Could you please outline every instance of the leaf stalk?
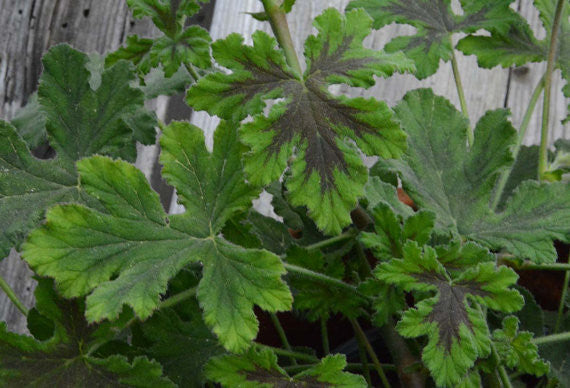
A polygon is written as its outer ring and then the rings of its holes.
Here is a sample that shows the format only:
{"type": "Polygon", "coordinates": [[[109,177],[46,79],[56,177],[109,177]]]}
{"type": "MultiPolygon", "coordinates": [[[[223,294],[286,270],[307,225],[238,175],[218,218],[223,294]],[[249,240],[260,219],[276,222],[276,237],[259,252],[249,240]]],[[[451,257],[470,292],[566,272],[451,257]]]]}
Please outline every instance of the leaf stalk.
{"type": "Polygon", "coordinates": [[[314,363],[318,363],[320,360],[316,357],[309,354],[302,353],[294,351],[291,351],[262,344],[258,343],[254,343],[258,348],[262,348],[272,350],[275,354],[287,357],[293,357],[297,359],[314,363]]]}
{"type": "Polygon", "coordinates": [[[513,165],[509,168],[503,171],[497,183],[492,204],[492,209],[496,210],[504,191],[507,182],[521,147],[524,137],[540,96],[544,89],[545,79],[545,75],[543,75],[537,84],[532,94],[526,111],[519,129],[517,141],[514,148],[512,149],[513,165]]]}
{"type": "Polygon", "coordinates": [[[356,286],[346,283],[341,280],[301,267],[284,262],[283,264],[286,270],[291,273],[297,275],[307,277],[319,282],[324,283],[347,290],[356,295],[365,299],[370,299],[364,295],[359,292],[356,286]]]}
{"type": "MultiPolygon", "coordinates": [[[[270,316],[273,322],[275,328],[280,338],[283,345],[287,351],[292,351],[292,349],[290,345],[285,332],[276,314],[271,312],[270,316]]],[[[297,365],[297,363],[295,357],[290,357],[291,361],[293,365],[297,365]]]]}
{"type": "Polygon", "coordinates": [[[350,239],[356,236],[359,232],[355,229],[349,229],[349,230],[341,234],[325,240],[323,240],[313,244],[304,247],[308,250],[314,250],[323,248],[334,244],[342,241],[350,239]]]}
{"type": "Polygon", "coordinates": [[[292,39],[287,21],[285,12],[275,0],[262,0],[265,11],[268,16],[271,27],[281,48],[283,49],[288,64],[301,78],[302,72],[300,64],[292,39]]]}
{"type": "Polygon", "coordinates": [[[28,311],[26,307],[24,305],[19,299],[13,290],[5,280],[0,275],[0,287],[5,293],[10,300],[24,316],[28,316],[28,311]]]}
{"type": "Polygon", "coordinates": [[[540,337],[534,338],[530,341],[533,343],[537,345],[567,341],[570,341],[570,332],[562,332],[564,333],[559,333],[540,337]]]}
{"type": "MultiPolygon", "coordinates": [[[[558,333],[562,322],[562,319],[565,303],[567,296],[568,288],[570,281],[570,270],[567,270],[565,274],[561,295],[560,299],[559,304],[555,326],[554,333],[558,333]]],[[[569,253],[567,261],[570,265],[570,255],[569,253]]]]}
{"type": "Polygon", "coordinates": [[[472,146],[474,141],[474,136],[472,127],[470,122],[466,99],[461,78],[458,64],[457,60],[453,46],[452,40],[450,34],[449,39],[452,49],[451,64],[457,91],[462,112],[464,116],[468,121],[468,125],[467,134],[469,146],[472,146]]]}
{"type": "Polygon", "coordinates": [[[382,365],[379,360],[372,346],[368,340],[364,332],[356,319],[352,318],[351,317],[350,322],[354,329],[356,335],[358,339],[362,343],[371,359],[372,362],[385,388],[390,388],[391,386],[383,370],[382,365]]]}
{"type": "Polygon", "coordinates": [[[545,76],[541,132],[541,139],[539,151],[538,172],[539,179],[543,180],[548,166],[548,139],[549,127],[550,105],[552,82],[552,75],[555,65],[556,53],[558,46],[558,38],[562,13],[564,6],[565,0],[558,0],[557,3],[552,28],[550,40],[550,45],[547,60],[547,66],[545,76]]]}

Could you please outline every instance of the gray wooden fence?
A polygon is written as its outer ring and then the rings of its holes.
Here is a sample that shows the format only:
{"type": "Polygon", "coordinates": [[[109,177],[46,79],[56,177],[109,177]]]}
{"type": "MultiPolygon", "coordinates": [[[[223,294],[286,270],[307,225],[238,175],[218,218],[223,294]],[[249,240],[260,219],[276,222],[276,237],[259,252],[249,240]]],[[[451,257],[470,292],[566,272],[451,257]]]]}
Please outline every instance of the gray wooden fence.
{"type": "MultiPolygon", "coordinates": [[[[68,42],[78,49],[102,53],[117,48],[131,32],[152,36],[153,31],[148,21],[133,21],[123,0],[0,0],[0,118],[10,119],[35,90],[40,72],[40,58],[49,47],[60,42],[68,42]]],[[[533,89],[544,71],[546,64],[531,64],[522,69],[478,69],[475,57],[466,57],[459,53],[458,59],[465,89],[470,117],[474,123],[486,110],[506,107],[511,109],[513,125],[519,126],[533,89]]],[[[223,38],[234,31],[245,35],[248,42],[252,32],[258,29],[270,32],[268,24],[254,20],[247,12],[258,12],[262,9],[260,0],[213,0],[196,20],[209,27],[213,39],[223,38]]],[[[341,87],[336,90],[354,96],[373,96],[394,105],[409,90],[419,87],[432,87],[436,93],[447,97],[459,108],[458,100],[450,64],[441,64],[437,73],[421,82],[410,75],[396,75],[387,80],[379,79],[376,86],[366,91],[341,87]]],[[[350,0],[298,0],[288,18],[295,45],[301,54],[305,37],[314,32],[311,20],[329,6],[343,10],[350,0]]],[[[33,291],[34,283],[26,266],[14,252],[0,263],[0,273],[13,287],[20,298],[29,306],[33,305],[33,291]]],[[[181,210],[171,198],[171,192],[161,183],[157,162],[158,146],[139,147],[137,165],[161,194],[164,203],[173,213],[181,210]]],[[[562,137],[570,139],[570,125],[563,126],[559,121],[564,117],[568,101],[556,86],[551,103],[551,139],[562,137]]],[[[163,120],[191,118],[189,111],[181,102],[181,96],[168,99],[162,98],[151,103],[163,120]]],[[[368,47],[379,49],[395,35],[410,33],[414,29],[406,26],[391,25],[373,33],[367,40],[368,47]]],[[[4,295],[0,295],[0,321],[5,320],[13,331],[25,331],[25,321],[4,295]]],[[[545,35],[531,0],[516,0],[514,4],[527,19],[539,38],[545,35]]],[[[191,121],[204,130],[210,142],[217,120],[202,112],[192,114],[191,121]]],[[[532,118],[525,139],[525,144],[538,144],[541,103],[539,103],[532,118]]],[[[554,85],[561,85],[560,72],[554,74],[554,85]]],[[[270,208],[260,205],[261,212],[269,212],[270,208]]]]}

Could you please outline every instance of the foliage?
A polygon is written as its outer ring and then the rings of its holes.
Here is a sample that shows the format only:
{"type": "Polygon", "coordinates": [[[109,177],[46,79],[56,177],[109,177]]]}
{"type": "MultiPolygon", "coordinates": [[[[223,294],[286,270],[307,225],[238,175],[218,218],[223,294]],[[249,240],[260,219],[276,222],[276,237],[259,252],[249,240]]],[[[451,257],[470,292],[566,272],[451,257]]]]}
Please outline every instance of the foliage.
{"type": "Polygon", "coordinates": [[[568,5],[565,0],[535,0],[547,37],[539,41],[509,1],[460,0],[461,11],[452,11],[450,0],[353,0],[345,13],[329,8],[314,20],[315,33],[304,41],[304,73],[288,40],[285,15],[295,11],[296,0],[263,0],[264,12],[250,15],[271,25],[275,38],[259,30],[247,38],[235,33],[212,43],[207,31],[186,22],[199,11],[202,0],[126,0],[135,18],[150,18],[161,34],[153,38],[129,36],[123,48],[104,56],[84,54],[65,45],[54,46],[44,57],[38,92],[10,123],[0,120],[0,253],[3,258],[15,247],[38,278],[35,307],[27,311],[0,277],[0,286],[27,317],[29,336],[13,333],[0,323],[0,386],[82,386],[198,387],[215,384],[230,387],[286,386],[355,387],[380,385],[472,387],[521,385],[531,378],[542,386],[569,386],[567,341],[570,337],[566,288],[556,313],[543,308],[544,290],[519,280],[516,272],[570,268],[559,262],[570,239],[569,142],[559,138],[548,154],[543,146],[523,146],[505,108],[485,112],[475,126],[445,98],[426,88],[411,91],[392,109],[383,101],[334,93],[332,86],[370,88],[378,78],[411,71],[420,80],[438,71],[440,60],[451,61],[456,81],[460,80],[452,42],[454,33],[464,34],[456,48],[477,56],[480,67],[509,66],[547,60],[550,47],[556,48],[552,63],[568,81],[568,5]],[[221,118],[209,150],[202,130],[187,122],[158,123],[154,114],[143,107],[146,100],[183,91],[190,106],[221,118]],[[161,176],[175,189],[184,213],[168,215],[146,177],[135,166],[137,143],[154,145],[159,125],[161,176]],[[395,38],[381,51],[364,47],[370,31],[394,22],[414,26],[415,34],[395,38]],[[271,198],[272,216],[263,215],[252,205],[264,190],[271,198]],[[547,172],[539,175],[536,163],[541,155],[548,158],[547,172]],[[376,157],[377,163],[367,169],[362,155],[376,157]],[[560,20],[560,38],[554,41],[555,20],[560,20]]]}

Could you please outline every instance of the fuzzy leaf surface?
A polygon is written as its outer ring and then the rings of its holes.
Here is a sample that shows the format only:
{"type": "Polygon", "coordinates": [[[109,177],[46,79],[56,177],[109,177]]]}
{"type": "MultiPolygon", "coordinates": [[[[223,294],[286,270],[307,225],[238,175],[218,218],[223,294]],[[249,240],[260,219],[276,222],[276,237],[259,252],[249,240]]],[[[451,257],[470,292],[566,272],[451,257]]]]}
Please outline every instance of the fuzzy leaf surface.
{"type": "Polygon", "coordinates": [[[161,140],[163,175],[177,189],[187,213],[167,217],[156,193],[152,191],[142,173],[129,163],[96,156],[78,162],[82,189],[102,204],[106,213],[78,205],[57,206],[48,212],[46,225],[33,233],[24,247],[24,257],[37,273],[54,277],[62,294],[67,297],[87,295],[86,316],[90,322],[116,318],[127,303],[141,319],[149,317],[157,306],[169,280],[188,264],[200,261],[203,265],[203,276],[198,288],[198,299],[204,312],[204,319],[228,350],[239,351],[247,347],[257,332],[257,320],[253,312],[254,303],[267,311],[289,310],[292,300],[288,288],[280,278],[285,271],[278,257],[266,251],[242,248],[227,241],[219,235],[225,221],[235,212],[247,209],[257,192],[246,184],[240,161],[242,147],[237,140],[236,127],[224,122],[215,133],[215,144],[213,154],[206,150],[202,131],[190,124],[174,123],[166,129],[161,140]]]}
{"type": "Polygon", "coordinates": [[[539,377],[549,372],[549,365],[541,359],[538,353],[538,347],[532,343],[533,333],[526,331],[519,331],[519,321],[517,317],[513,316],[509,316],[503,319],[502,328],[498,329],[493,332],[493,339],[499,355],[509,368],[514,369],[527,374],[531,374],[539,377]]]}
{"type": "MultiPolygon", "coordinates": [[[[43,124],[38,130],[47,132],[50,145],[57,151],[57,157],[49,160],[40,160],[34,157],[22,139],[10,124],[0,121],[0,217],[4,220],[0,228],[0,257],[6,256],[12,246],[18,247],[29,231],[43,219],[45,210],[56,203],[67,202],[83,202],[86,196],[78,191],[75,161],[95,153],[122,157],[133,161],[136,152],[134,138],[141,136],[154,137],[153,116],[144,110],[144,98],[142,92],[129,86],[134,76],[127,63],[120,63],[102,73],[99,87],[94,91],[90,86],[91,75],[86,67],[90,58],[64,44],[52,48],[44,57],[44,72],[40,78],[39,97],[37,102],[32,102],[33,110],[41,113],[37,119],[43,124]],[[148,128],[148,133],[135,133],[131,128],[145,115],[147,124],[139,127],[148,128]]],[[[27,119],[16,124],[29,126],[31,122],[27,119]]],[[[27,137],[31,145],[35,145],[36,141],[27,137]]],[[[26,136],[27,132],[23,130],[22,135],[26,136]]]]}
{"type": "Polygon", "coordinates": [[[509,287],[515,284],[518,277],[515,272],[506,267],[496,268],[493,262],[483,261],[474,266],[470,263],[455,262],[464,266],[463,270],[456,272],[450,271],[439,261],[435,250],[427,245],[423,250],[414,242],[410,242],[405,245],[403,252],[403,259],[394,259],[387,263],[381,263],[373,273],[379,279],[408,291],[435,294],[416,303],[415,307],[406,311],[396,329],[404,336],[412,338],[427,335],[429,340],[422,353],[422,358],[438,385],[453,386],[459,382],[478,357],[486,357],[490,352],[490,336],[486,321],[481,315],[475,304],[481,304],[498,311],[512,312],[521,308],[524,302],[519,293],[509,287]]]}
{"type": "MultiPolygon", "coordinates": [[[[557,0],[535,0],[534,4],[538,11],[542,25],[546,31],[546,36],[542,41],[536,38],[526,20],[521,16],[517,14],[507,30],[492,30],[491,36],[469,36],[461,40],[458,44],[458,48],[466,54],[473,54],[477,56],[479,66],[486,68],[491,68],[499,65],[503,67],[520,66],[526,63],[547,61],[557,0]]],[[[566,81],[563,91],[564,95],[570,98],[570,5],[566,2],[563,8],[558,36],[555,62],[555,66],[562,71],[562,76],[566,81]]]]}
{"type": "Polygon", "coordinates": [[[506,202],[502,211],[497,213],[490,209],[491,197],[498,174],[513,163],[510,148],[515,143],[515,132],[507,118],[507,112],[503,110],[487,112],[476,125],[474,146],[467,150],[466,136],[467,124],[462,115],[444,98],[435,96],[430,90],[423,89],[409,92],[396,108],[397,114],[409,137],[409,148],[402,160],[388,161],[392,168],[399,172],[405,189],[419,207],[433,211],[436,215],[436,229],[444,231],[450,230],[469,239],[476,241],[492,249],[504,249],[517,256],[537,262],[554,262],[557,256],[551,240],[570,241],[570,185],[564,182],[542,183],[527,181],[521,184],[506,202]]]}
{"type": "Polygon", "coordinates": [[[28,318],[28,325],[33,327],[33,320],[39,317],[52,322],[53,331],[44,342],[31,337],[8,332],[4,323],[0,323],[0,387],[24,386],[29,387],[120,387],[124,386],[147,387],[171,387],[175,386],[167,379],[162,377],[162,368],[159,364],[144,357],[137,357],[130,361],[125,357],[117,354],[102,358],[95,354],[86,355],[89,345],[96,339],[97,326],[88,325],[84,318],[82,302],[63,300],[56,295],[51,281],[42,278],[35,292],[37,303],[33,313],[28,318]]]}
{"type": "Polygon", "coordinates": [[[415,35],[397,37],[388,43],[385,48],[389,53],[402,50],[415,61],[417,69],[416,75],[418,79],[423,79],[435,73],[438,69],[440,60],[449,61],[454,53],[451,38],[452,33],[473,33],[480,29],[495,30],[508,28],[509,23],[517,16],[508,6],[513,0],[461,0],[463,15],[456,14],[451,10],[451,0],[356,0],[349,3],[347,10],[363,7],[374,19],[374,28],[378,29],[391,23],[408,24],[418,29],[415,35]]]}
{"type": "Polygon", "coordinates": [[[277,356],[269,349],[258,350],[252,349],[242,356],[228,355],[213,358],[206,366],[206,373],[209,378],[225,387],[234,388],[280,387],[297,386],[302,387],[306,386],[315,387],[344,387],[349,388],[366,387],[366,383],[363,377],[342,371],[346,366],[346,360],[344,355],[333,355],[325,357],[319,364],[303,372],[291,377],[277,364],[277,356]]]}
{"type": "Polygon", "coordinates": [[[362,152],[387,157],[399,157],[405,148],[405,137],[386,105],[373,99],[338,97],[331,95],[327,89],[330,85],[343,83],[351,86],[368,87],[374,84],[373,76],[388,76],[397,71],[411,70],[413,66],[401,53],[388,54],[363,48],[362,41],[370,32],[371,19],[361,10],[350,12],[344,16],[334,9],[328,9],[313,22],[319,34],[307,38],[305,45],[307,69],[303,75],[297,74],[287,66],[283,52],[275,48],[276,40],[259,31],[253,34],[253,46],[244,45],[241,35],[233,34],[212,44],[214,58],[219,64],[231,70],[231,73],[215,72],[203,78],[188,91],[187,100],[192,107],[226,119],[242,120],[251,114],[254,120],[241,126],[241,140],[250,147],[251,152],[247,155],[246,170],[251,181],[265,185],[278,179],[289,164],[292,172],[287,182],[290,201],[296,206],[305,205],[320,228],[330,234],[335,234],[350,223],[349,213],[354,207],[367,177],[366,170],[361,161],[357,148],[346,140],[351,138],[362,152]],[[285,99],[274,105],[267,116],[262,113],[267,101],[278,98],[285,99]]]}

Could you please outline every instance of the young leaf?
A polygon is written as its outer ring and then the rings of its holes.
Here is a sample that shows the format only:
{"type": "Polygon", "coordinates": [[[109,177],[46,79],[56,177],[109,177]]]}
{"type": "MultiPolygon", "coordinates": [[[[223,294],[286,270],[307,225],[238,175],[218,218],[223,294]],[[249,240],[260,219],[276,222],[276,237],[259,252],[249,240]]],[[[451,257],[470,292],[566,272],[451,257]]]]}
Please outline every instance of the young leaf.
{"type": "Polygon", "coordinates": [[[367,175],[356,147],[347,142],[346,138],[352,139],[361,151],[369,155],[375,154],[384,157],[398,157],[405,149],[405,138],[387,105],[372,99],[337,97],[331,95],[327,89],[331,84],[345,83],[351,86],[368,87],[374,84],[373,75],[388,76],[394,72],[413,69],[411,63],[400,53],[391,55],[363,48],[362,42],[370,30],[371,19],[361,9],[343,15],[333,9],[328,9],[314,21],[319,35],[309,37],[305,44],[307,71],[301,76],[287,66],[283,52],[275,48],[276,41],[263,32],[253,33],[253,46],[244,45],[241,35],[233,34],[212,44],[214,57],[220,65],[230,69],[233,73],[215,72],[203,78],[188,91],[187,100],[192,107],[226,119],[242,120],[249,115],[254,116],[253,122],[241,125],[241,138],[252,150],[247,156],[246,170],[251,181],[265,185],[279,178],[293,156],[291,175],[287,182],[290,200],[294,206],[306,205],[319,227],[329,234],[335,234],[351,222],[349,214],[361,194],[367,175]],[[267,116],[262,113],[266,100],[284,98],[285,100],[274,105],[267,116]]]}
{"type": "Polygon", "coordinates": [[[539,377],[549,372],[549,365],[542,360],[538,354],[538,349],[536,345],[531,342],[533,334],[527,331],[519,331],[519,320],[514,316],[509,316],[504,318],[502,324],[503,328],[493,331],[493,340],[497,349],[498,354],[508,367],[527,374],[532,374],[539,377]]]}
{"type": "MultiPolygon", "coordinates": [[[[142,324],[142,330],[146,339],[151,345],[141,350],[146,354],[161,363],[164,369],[164,374],[181,387],[200,387],[204,382],[203,369],[205,364],[211,357],[223,353],[222,349],[203,322],[200,315],[193,316],[190,321],[184,320],[175,312],[171,310],[157,312],[147,321],[142,324]]],[[[200,314],[199,306],[195,306],[196,314],[200,314]]]]}
{"type": "Polygon", "coordinates": [[[45,119],[37,98],[37,94],[33,94],[26,105],[18,111],[10,123],[16,128],[18,133],[31,150],[48,141],[45,126],[45,119]]]}
{"type": "Polygon", "coordinates": [[[277,356],[269,349],[257,350],[252,348],[249,352],[241,356],[229,355],[214,358],[206,365],[206,373],[209,378],[225,387],[231,388],[284,387],[289,386],[332,387],[344,387],[348,388],[367,387],[366,382],[362,376],[351,374],[342,370],[346,367],[346,360],[344,355],[333,355],[325,357],[319,364],[303,372],[291,377],[277,364],[277,356]]]}
{"type": "Polygon", "coordinates": [[[87,295],[86,316],[90,322],[117,317],[126,303],[140,318],[149,317],[158,304],[160,294],[165,292],[168,281],[187,264],[199,261],[203,262],[203,277],[198,288],[198,299],[204,311],[204,319],[227,349],[237,352],[246,348],[257,332],[257,321],[253,312],[253,304],[272,312],[289,309],[292,303],[290,292],[280,277],[285,271],[278,257],[266,251],[242,248],[225,240],[219,234],[225,222],[236,212],[248,208],[258,191],[246,184],[240,161],[243,148],[237,140],[236,127],[224,122],[216,130],[213,154],[206,150],[202,130],[185,123],[175,123],[166,128],[161,139],[163,175],[177,189],[181,203],[186,207],[186,213],[167,218],[156,193],[152,191],[142,173],[130,164],[101,157],[92,157],[78,162],[82,189],[99,201],[105,212],[77,205],[58,206],[48,212],[46,225],[32,233],[24,247],[23,256],[36,272],[55,278],[63,295],[69,297],[87,295]]]}
{"type": "Polygon", "coordinates": [[[5,122],[0,121],[0,216],[4,221],[0,227],[0,258],[7,255],[11,247],[18,246],[32,228],[39,224],[47,208],[54,204],[64,202],[82,202],[86,196],[77,189],[77,175],[74,162],[79,159],[96,153],[122,157],[133,161],[136,151],[134,138],[154,138],[154,117],[144,110],[144,98],[142,92],[129,86],[134,76],[126,63],[120,63],[102,73],[99,87],[95,91],[90,88],[90,72],[85,68],[89,60],[87,56],[65,45],[60,45],[52,48],[44,57],[44,72],[40,79],[38,106],[51,145],[57,152],[56,159],[40,160],[32,156],[28,148],[12,126],[5,122]],[[145,131],[136,133],[131,129],[142,117],[146,117],[145,125],[136,125],[145,131]]]}
{"type": "MultiPolygon", "coordinates": [[[[510,24],[508,30],[493,29],[490,36],[469,36],[461,40],[458,44],[458,48],[466,54],[473,54],[477,56],[479,66],[489,68],[499,65],[503,67],[520,66],[529,62],[536,62],[547,61],[557,0],[535,0],[534,4],[538,11],[543,26],[546,31],[546,38],[540,41],[535,37],[526,20],[521,16],[517,14],[510,24]]],[[[570,97],[570,5],[564,4],[561,18],[556,53],[555,64],[562,72],[562,77],[567,81],[562,91],[566,97],[570,97]]]]}
{"type": "Polygon", "coordinates": [[[515,131],[507,120],[507,112],[503,110],[487,112],[475,127],[475,143],[468,150],[466,137],[467,123],[463,116],[444,98],[435,96],[429,89],[410,91],[396,108],[397,114],[409,137],[409,148],[402,160],[392,160],[387,163],[400,173],[404,188],[418,206],[436,212],[436,230],[451,231],[493,249],[505,249],[515,255],[537,262],[554,262],[557,256],[551,240],[570,241],[570,199],[568,183],[540,183],[529,181],[522,183],[507,201],[502,212],[496,213],[490,209],[491,196],[498,174],[513,163],[510,148],[515,142],[515,131]]]}
{"type": "Polygon", "coordinates": [[[199,2],[206,2],[209,0],[127,0],[127,4],[133,12],[133,16],[139,19],[145,17],[150,17],[156,27],[160,29],[163,33],[167,34],[175,30],[183,24],[184,20],[199,11],[200,7],[199,2]]]}
{"type": "Polygon", "coordinates": [[[451,60],[453,48],[451,37],[452,33],[473,33],[480,29],[495,30],[504,30],[517,15],[508,6],[514,0],[461,0],[463,15],[458,15],[452,12],[450,0],[355,0],[348,4],[347,10],[362,7],[374,18],[374,28],[378,29],[391,23],[409,24],[417,29],[416,35],[397,37],[387,44],[385,48],[389,53],[402,50],[415,61],[417,70],[415,74],[418,79],[423,79],[435,73],[438,69],[440,60],[447,61],[451,60]]]}
{"type": "Polygon", "coordinates": [[[83,316],[82,302],[78,301],[67,301],[58,297],[54,291],[52,282],[42,278],[36,290],[37,308],[39,312],[28,317],[28,325],[33,327],[33,320],[40,317],[53,323],[53,332],[46,341],[39,341],[35,338],[8,332],[4,323],[0,323],[0,387],[22,386],[47,387],[54,386],[71,387],[120,386],[124,385],[139,387],[173,387],[172,382],[162,376],[162,368],[159,364],[144,357],[136,357],[130,362],[126,357],[117,354],[103,358],[89,352],[89,345],[94,342],[97,326],[88,325],[83,316]]]}
{"type": "Polygon", "coordinates": [[[515,272],[506,267],[496,268],[493,262],[482,262],[476,265],[466,265],[462,271],[455,273],[447,271],[443,264],[439,262],[435,250],[427,246],[423,250],[414,242],[409,242],[403,248],[403,259],[394,259],[387,263],[380,264],[374,272],[377,278],[391,284],[401,287],[407,291],[418,291],[422,293],[435,293],[435,295],[416,303],[415,308],[406,311],[397,327],[398,331],[405,337],[416,337],[427,335],[429,340],[422,353],[422,358],[438,385],[455,386],[474,364],[477,357],[486,357],[490,352],[490,337],[485,319],[481,315],[475,304],[481,304],[495,310],[510,312],[520,309],[524,302],[518,291],[508,288],[514,285],[518,277],[515,272]]]}

